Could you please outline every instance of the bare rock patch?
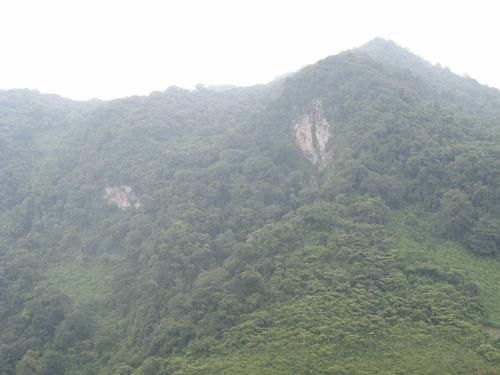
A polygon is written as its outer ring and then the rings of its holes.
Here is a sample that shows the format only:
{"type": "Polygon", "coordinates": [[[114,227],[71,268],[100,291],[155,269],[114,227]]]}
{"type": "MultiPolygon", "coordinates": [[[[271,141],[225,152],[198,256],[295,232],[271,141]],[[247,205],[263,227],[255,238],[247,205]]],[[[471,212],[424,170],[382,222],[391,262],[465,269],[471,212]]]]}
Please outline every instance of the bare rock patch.
{"type": "Polygon", "coordinates": [[[328,143],[331,137],[330,130],[331,126],[323,115],[321,100],[317,99],[313,101],[313,102],[311,111],[303,115],[294,125],[296,141],[304,156],[311,161],[311,163],[320,167],[324,167],[331,156],[327,148],[328,143]]]}
{"type": "Polygon", "coordinates": [[[103,197],[108,203],[116,206],[123,210],[131,208],[140,208],[141,204],[137,196],[131,187],[127,185],[122,185],[120,186],[106,186],[105,191],[103,197]]]}

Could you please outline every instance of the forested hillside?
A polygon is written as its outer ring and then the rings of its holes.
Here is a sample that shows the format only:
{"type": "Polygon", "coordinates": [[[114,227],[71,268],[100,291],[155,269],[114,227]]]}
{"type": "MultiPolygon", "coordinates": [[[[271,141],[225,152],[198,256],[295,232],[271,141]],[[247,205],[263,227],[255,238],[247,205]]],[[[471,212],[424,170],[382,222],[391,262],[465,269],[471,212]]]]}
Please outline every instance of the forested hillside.
{"type": "Polygon", "coordinates": [[[500,91],[432,65],[390,41],[376,39],[362,47],[331,56],[271,84],[244,88],[199,86],[195,91],[173,87],[150,95],[109,101],[77,102],[26,90],[0,91],[0,374],[440,374],[500,374],[500,91]]]}

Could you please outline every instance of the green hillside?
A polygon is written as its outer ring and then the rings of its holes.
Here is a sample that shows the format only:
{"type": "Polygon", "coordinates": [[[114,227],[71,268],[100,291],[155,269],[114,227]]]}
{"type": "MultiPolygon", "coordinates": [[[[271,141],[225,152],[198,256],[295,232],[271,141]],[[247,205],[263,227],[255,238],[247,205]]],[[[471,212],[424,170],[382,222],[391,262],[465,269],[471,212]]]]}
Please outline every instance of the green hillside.
{"type": "Polygon", "coordinates": [[[389,41],[376,39],[362,47],[331,56],[271,84],[244,88],[172,88],[146,96],[107,101],[76,102],[31,91],[0,91],[0,372],[4,374],[498,374],[500,365],[500,92],[432,65],[389,41]]]}

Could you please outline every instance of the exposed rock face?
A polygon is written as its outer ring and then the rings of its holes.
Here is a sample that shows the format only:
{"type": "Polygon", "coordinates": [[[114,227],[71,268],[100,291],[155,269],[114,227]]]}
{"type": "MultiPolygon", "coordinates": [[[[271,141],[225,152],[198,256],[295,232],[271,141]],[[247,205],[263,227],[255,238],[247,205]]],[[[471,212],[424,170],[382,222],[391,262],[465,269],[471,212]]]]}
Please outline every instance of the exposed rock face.
{"type": "Polygon", "coordinates": [[[332,157],[327,150],[327,145],[330,139],[330,125],[323,115],[322,112],[322,102],[317,98],[313,103],[311,112],[304,115],[300,120],[295,123],[295,132],[297,144],[302,151],[305,157],[309,159],[312,163],[320,168],[325,166],[327,161],[332,157]]]}
{"type": "Polygon", "coordinates": [[[112,204],[124,210],[131,208],[140,208],[141,204],[138,198],[131,187],[127,185],[123,185],[119,186],[107,186],[104,193],[103,198],[107,200],[109,204],[112,204]]]}

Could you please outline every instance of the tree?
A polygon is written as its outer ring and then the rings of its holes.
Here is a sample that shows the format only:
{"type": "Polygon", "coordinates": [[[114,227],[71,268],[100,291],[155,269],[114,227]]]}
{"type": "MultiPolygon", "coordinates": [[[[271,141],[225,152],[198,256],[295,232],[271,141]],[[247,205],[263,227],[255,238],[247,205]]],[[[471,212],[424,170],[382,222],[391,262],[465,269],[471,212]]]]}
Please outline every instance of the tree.
{"type": "Polygon", "coordinates": [[[467,244],[470,250],[481,255],[494,255],[500,253],[500,225],[495,221],[491,219],[483,217],[475,224],[468,238],[467,244]]]}
{"type": "Polygon", "coordinates": [[[39,353],[31,350],[28,350],[20,361],[17,362],[16,367],[16,374],[21,375],[43,375],[47,374],[46,368],[44,363],[41,358],[39,353]]]}
{"type": "Polygon", "coordinates": [[[441,208],[437,215],[438,225],[443,235],[454,240],[462,240],[465,233],[469,231],[474,221],[474,209],[472,205],[465,194],[459,190],[453,189],[446,192],[443,196],[440,203],[441,208]]]}

